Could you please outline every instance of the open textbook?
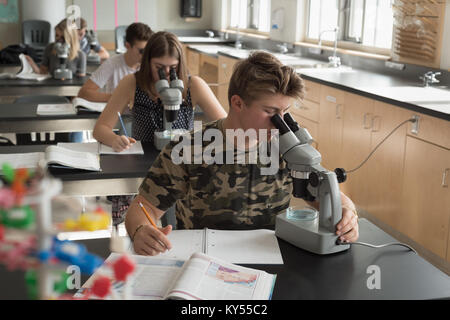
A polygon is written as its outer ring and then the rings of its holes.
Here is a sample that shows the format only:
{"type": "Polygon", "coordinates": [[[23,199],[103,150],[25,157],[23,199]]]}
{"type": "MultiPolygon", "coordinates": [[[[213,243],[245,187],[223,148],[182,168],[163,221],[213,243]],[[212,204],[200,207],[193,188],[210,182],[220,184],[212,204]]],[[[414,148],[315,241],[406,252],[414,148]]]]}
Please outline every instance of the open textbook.
{"type": "MultiPolygon", "coordinates": [[[[137,265],[135,271],[128,283],[113,281],[113,293],[106,297],[106,299],[118,299],[123,298],[123,294],[127,291],[129,299],[147,299],[151,300],[172,299],[201,300],[267,300],[271,298],[276,279],[276,275],[259,270],[240,266],[200,253],[194,253],[185,261],[174,259],[156,259],[152,257],[135,255],[131,256],[137,265]]],[[[112,253],[101,267],[95,272],[74,296],[79,298],[91,288],[97,276],[104,275],[114,279],[113,273],[108,265],[121,256],[117,253],[112,253]]]]}
{"type": "Polygon", "coordinates": [[[25,55],[20,53],[19,57],[21,64],[21,69],[18,74],[6,73],[1,73],[0,75],[0,79],[16,79],[33,80],[40,81],[51,78],[51,74],[39,74],[34,72],[33,69],[30,64],[26,59],[25,55]]]}
{"type": "Polygon", "coordinates": [[[72,100],[72,103],[54,104],[38,104],[37,111],[37,115],[68,115],[75,114],[79,111],[88,112],[96,112],[101,113],[104,109],[107,103],[99,102],[93,102],[86,100],[82,98],[77,97],[72,100]]]}
{"type": "Polygon", "coordinates": [[[264,229],[250,230],[218,230],[206,228],[205,229],[183,230],[173,230],[168,236],[169,241],[171,241],[172,246],[171,250],[157,256],[157,258],[173,258],[181,260],[186,260],[195,252],[200,252],[210,256],[234,263],[245,264],[283,264],[283,261],[276,236],[273,230],[264,229]]]}
{"type": "Polygon", "coordinates": [[[66,148],[74,151],[83,152],[89,152],[95,154],[118,154],[122,155],[131,154],[144,154],[142,146],[141,141],[137,141],[136,143],[131,144],[130,148],[119,152],[114,151],[112,148],[104,144],[98,142],[80,143],[61,143],[61,142],[56,145],[59,147],[66,148]]]}
{"type": "Polygon", "coordinates": [[[95,154],[87,152],[80,152],[67,149],[52,145],[45,149],[45,152],[20,153],[10,154],[0,154],[0,166],[4,163],[8,163],[15,168],[35,168],[40,160],[45,160],[48,165],[64,168],[73,168],[94,171],[101,171],[99,157],[95,154]]]}

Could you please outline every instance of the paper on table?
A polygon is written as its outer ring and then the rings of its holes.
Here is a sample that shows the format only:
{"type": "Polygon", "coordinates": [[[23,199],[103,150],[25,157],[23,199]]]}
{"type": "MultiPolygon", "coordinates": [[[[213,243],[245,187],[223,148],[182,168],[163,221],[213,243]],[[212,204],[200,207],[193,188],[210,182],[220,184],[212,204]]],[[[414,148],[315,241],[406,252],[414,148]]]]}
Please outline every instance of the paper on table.
{"type": "Polygon", "coordinates": [[[115,152],[111,147],[101,144],[97,142],[83,143],[58,143],[57,146],[69,149],[75,151],[84,152],[88,152],[98,154],[115,154],[119,155],[134,154],[144,154],[142,146],[141,141],[137,141],[136,143],[132,144],[130,148],[121,152],[115,152]]]}
{"type": "Polygon", "coordinates": [[[219,258],[232,263],[249,264],[283,264],[283,261],[276,236],[274,231],[266,229],[250,230],[221,230],[207,229],[207,240],[205,254],[219,258]]]}
{"type": "Polygon", "coordinates": [[[14,79],[18,78],[19,79],[40,81],[51,78],[51,74],[39,74],[34,72],[30,64],[26,59],[25,55],[20,53],[19,57],[22,67],[20,72],[16,74],[8,73],[4,73],[0,74],[0,79],[14,79]]]}
{"type": "Polygon", "coordinates": [[[37,164],[40,160],[45,158],[45,152],[35,152],[33,153],[27,153],[5,154],[0,154],[0,171],[3,163],[7,163],[15,169],[20,168],[35,168],[37,164]]]}
{"type": "Polygon", "coordinates": [[[76,110],[74,109],[73,105],[69,103],[70,104],[38,104],[37,109],[37,115],[71,115],[76,114],[76,110]]]}

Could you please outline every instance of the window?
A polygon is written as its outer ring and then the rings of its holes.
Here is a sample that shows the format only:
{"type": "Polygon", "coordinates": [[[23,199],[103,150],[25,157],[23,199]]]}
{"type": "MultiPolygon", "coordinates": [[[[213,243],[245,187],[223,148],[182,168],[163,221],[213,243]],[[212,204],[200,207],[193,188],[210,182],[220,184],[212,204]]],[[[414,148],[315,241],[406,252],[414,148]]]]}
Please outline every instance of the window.
{"type": "MultiPolygon", "coordinates": [[[[332,30],[337,26],[340,28],[339,35],[340,40],[352,42],[365,46],[386,49],[391,48],[393,24],[393,14],[391,4],[391,0],[309,0],[309,16],[307,38],[314,39],[318,39],[320,33],[326,30],[332,30]]],[[[335,36],[333,32],[324,32],[322,35],[322,40],[334,41],[335,36]]]]}
{"type": "Polygon", "coordinates": [[[234,28],[255,30],[261,32],[270,32],[270,0],[231,0],[230,9],[230,21],[229,26],[234,28]]]}

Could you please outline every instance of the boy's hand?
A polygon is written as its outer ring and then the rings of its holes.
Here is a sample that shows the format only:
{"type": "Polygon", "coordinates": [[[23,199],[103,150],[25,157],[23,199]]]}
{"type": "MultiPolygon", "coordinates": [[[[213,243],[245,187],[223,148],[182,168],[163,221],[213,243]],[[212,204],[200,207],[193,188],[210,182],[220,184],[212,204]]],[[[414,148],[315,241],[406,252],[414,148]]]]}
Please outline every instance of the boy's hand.
{"type": "Polygon", "coordinates": [[[133,243],[134,247],[134,251],[138,254],[143,255],[151,255],[149,256],[157,255],[171,249],[172,247],[171,243],[166,236],[173,230],[171,224],[163,228],[159,228],[157,229],[150,225],[144,225],[138,230],[134,236],[133,243]]]}

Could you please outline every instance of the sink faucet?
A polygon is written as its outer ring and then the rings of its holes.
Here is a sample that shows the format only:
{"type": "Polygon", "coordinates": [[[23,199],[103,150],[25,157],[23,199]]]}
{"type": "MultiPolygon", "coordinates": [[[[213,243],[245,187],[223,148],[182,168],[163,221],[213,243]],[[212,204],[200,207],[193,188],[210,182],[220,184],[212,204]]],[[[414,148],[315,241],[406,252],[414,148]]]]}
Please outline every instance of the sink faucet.
{"type": "Polygon", "coordinates": [[[329,65],[333,67],[339,67],[341,64],[340,57],[337,57],[336,55],[337,47],[338,35],[339,27],[335,27],[334,29],[329,30],[325,30],[319,33],[319,41],[318,46],[319,44],[319,49],[321,48],[322,38],[323,33],[330,32],[334,32],[335,34],[334,48],[333,52],[333,56],[330,56],[328,57],[329,61],[329,65]]]}
{"type": "Polygon", "coordinates": [[[240,35],[239,29],[237,29],[236,37],[235,46],[236,49],[242,49],[242,42],[240,40],[241,36],[240,35]]]}
{"type": "Polygon", "coordinates": [[[288,52],[287,43],[282,43],[284,44],[278,44],[276,45],[280,52],[280,53],[284,54],[288,52]]]}
{"type": "Polygon", "coordinates": [[[437,79],[436,80],[436,76],[441,74],[441,72],[434,72],[431,71],[427,72],[422,76],[419,78],[423,80],[423,86],[425,87],[429,87],[431,83],[432,84],[441,82],[437,79]]]}
{"type": "Polygon", "coordinates": [[[205,33],[207,34],[208,38],[213,38],[214,36],[214,32],[210,30],[206,30],[205,33]]]}

